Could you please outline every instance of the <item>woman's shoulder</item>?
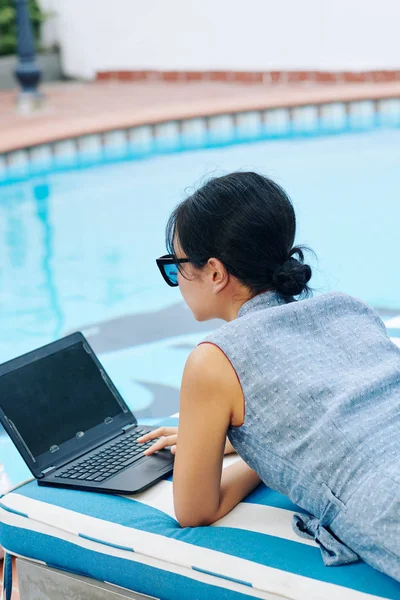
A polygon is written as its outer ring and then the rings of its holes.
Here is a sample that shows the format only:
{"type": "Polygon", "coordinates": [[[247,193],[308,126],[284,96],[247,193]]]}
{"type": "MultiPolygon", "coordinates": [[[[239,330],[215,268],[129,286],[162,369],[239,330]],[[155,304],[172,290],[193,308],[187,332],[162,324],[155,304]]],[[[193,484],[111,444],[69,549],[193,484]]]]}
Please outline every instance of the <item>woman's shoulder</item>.
{"type": "Polygon", "coordinates": [[[378,327],[383,333],[387,334],[385,325],[378,313],[374,308],[365,301],[358,297],[339,291],[332,291],[317,296],[310,300],[301,301],[299,304],[304,310],[311,309],[312,305],[315,309],[311,311],[317,316],[333,321],[346,319],[354,323],[361,324],[362,321],[366,326],[368,323],[374,327],[378,327]]]}
{"type": "Polygon", "coordinates": [[[302,313],[304,317],[333,319],[345,316],[364,317],[374,321],[384,329],[385,327],[376,310],[363,300],[359,298],[340,291],[330,291],[312,297],[291,302],[260,311],[251,312],[222,325],[204,339],[204,342],[215,343],[225,338],[240,337],[248,329],[251,333],[258,321],[271,324],[272,327],[274,322],[278,325],[288,319],[292,319],[297,312],[297,316],[302,313]]]}
{"type": "Polygon", "coordinates": [[[351,309],[355,312],[366,313],[379,317],[377,311],[365,301],[358,297],[339,291],[332,291],[319,295],[312,299],[319,303],[333,306],[334,307],[346,309],[351,309]]]}

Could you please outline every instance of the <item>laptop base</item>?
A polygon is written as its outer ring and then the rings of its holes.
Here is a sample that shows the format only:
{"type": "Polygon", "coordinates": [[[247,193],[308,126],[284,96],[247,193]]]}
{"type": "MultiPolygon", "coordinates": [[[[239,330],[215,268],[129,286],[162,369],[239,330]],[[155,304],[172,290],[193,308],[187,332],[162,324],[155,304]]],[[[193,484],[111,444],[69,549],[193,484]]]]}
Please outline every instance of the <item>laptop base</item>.
{"type": "Polygon", "coordinates": [[[169,450],[162,450],[157,453],[143,459],[112,477],[103,482],[94,482],[63,479],[50,474],[37,481],[39,485],[95,492],[121,494],[134,494],[143,491],[173,471],[173,456],[169,450]]]}

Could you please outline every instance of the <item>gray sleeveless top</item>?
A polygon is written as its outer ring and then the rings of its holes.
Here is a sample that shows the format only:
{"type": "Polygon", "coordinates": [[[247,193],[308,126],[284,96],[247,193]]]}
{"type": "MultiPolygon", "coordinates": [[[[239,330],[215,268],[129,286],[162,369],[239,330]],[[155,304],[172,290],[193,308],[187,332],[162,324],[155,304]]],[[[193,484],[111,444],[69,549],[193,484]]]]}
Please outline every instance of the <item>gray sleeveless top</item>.
{"type": "Polygon", "coordinates": [[[286,300],[273,290],[258,295],[245,303],[240,309],[237,319],[222,326],[204,340],[220,347],[230,361],[238,376],[245,399],[245,420],[241,427],[229,427],[228,436],[237,453],[255,470],[266,485],[286,495],[295,503],[313,516],[296,515],[293,526],[301,533],[312,534],[320,544],[326,564],[338,564],[358,559],[353,552],[329,533],[328,526],[356,489],[371,472],[380,468],[389,460],[400,460],[400,350],[389,339],[384,325],[375,311],[358,299],[336,292],[301,301],[286,300]]]}

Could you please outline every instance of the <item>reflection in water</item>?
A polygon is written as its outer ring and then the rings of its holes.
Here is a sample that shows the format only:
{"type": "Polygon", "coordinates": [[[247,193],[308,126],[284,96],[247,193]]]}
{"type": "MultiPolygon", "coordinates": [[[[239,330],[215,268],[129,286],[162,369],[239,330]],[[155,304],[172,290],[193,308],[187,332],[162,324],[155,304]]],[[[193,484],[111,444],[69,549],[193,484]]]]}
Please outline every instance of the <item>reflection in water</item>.
{"type": "MultiPolygon", "coordinates": [[[[0,333],[3,344],[0,356],[0,363],[17,355],[34,348],[60,336],[62,325],[62,315],[59,305],[51,266],[53,245],[52,240],[53,235],[49,217],[49,206],[50,188],[46,182],[32,187],[22,186],[8,189],[8,195],[4,189],[1,198],[1,229],[0,234],[3,240],[2,263],[0,285],[0,333]],[[32,207],[36,207],[36,216],[33,212],[32,207]],[[34,203],[31,202],[33,192],[34,203]]],[[[0,425],[0,435],[5,432],[0,425]]]]}
{"type": "Polygon", "coordinates": [[[1,219],[0,233],[1,255],[0,298],[0,363],[50,341],[60,335],[62,327],[62,314],[58,300],[52,267],[53,255],[53,233],[50,216],[50,189],[46,181],[32,185],[28,183],[2,188],[1,193],[0,215],[1,219]]]}
{"type": "Polygon", "coordinates": [[[36,206],[37,215],[43,227],[43,248],[42,267],[45,278],[45,282],[49,297],[50,305],[54,319],[53,340],[61,337],[63,325],[63,316],[59,302],[56,286],[54,282],[54,275],[52,269],[53,247],[53,232],[50,221],[49,208],[50,189],[47,183],[33,186],[33,190],[36,206]]]}

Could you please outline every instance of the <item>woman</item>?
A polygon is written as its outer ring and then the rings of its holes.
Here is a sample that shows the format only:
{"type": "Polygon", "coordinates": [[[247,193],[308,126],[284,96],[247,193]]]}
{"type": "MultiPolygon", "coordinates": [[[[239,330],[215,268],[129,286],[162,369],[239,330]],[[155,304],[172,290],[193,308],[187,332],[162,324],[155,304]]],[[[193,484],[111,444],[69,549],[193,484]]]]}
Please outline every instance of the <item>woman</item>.
{"type": "Polygon", "coordinates": [[[167,283],[178,287],[197,321],[220,318],[227,322],[194,350],[186,361],[181,388],[179,437],[177,428],[161,428],[141,438],[142,442],[164,436],[147,451],[148,455],[168,445],[176,455],[174,473],[174,507],[181,527],[211,524],[226,515],[261,482],[284,494],[309,513],[294,516],[294,529],[301,535],[316,538],[327,566],[362,560],[400,581],[400,351],[388,338],[385,327],[375,311],[356,298],[335,292],[296,301],[293,296],[308,297],[311,268],[305,264],[302,248],[294,246],[295,216],[290,200],[276,183],[256,173],[234,173],[210,181],[174,209],[167,226],[167,245],[171,254],[156,261],[167,283]],[[233,449],[243,458],[222,472],[223,455],[233,449]]]}

